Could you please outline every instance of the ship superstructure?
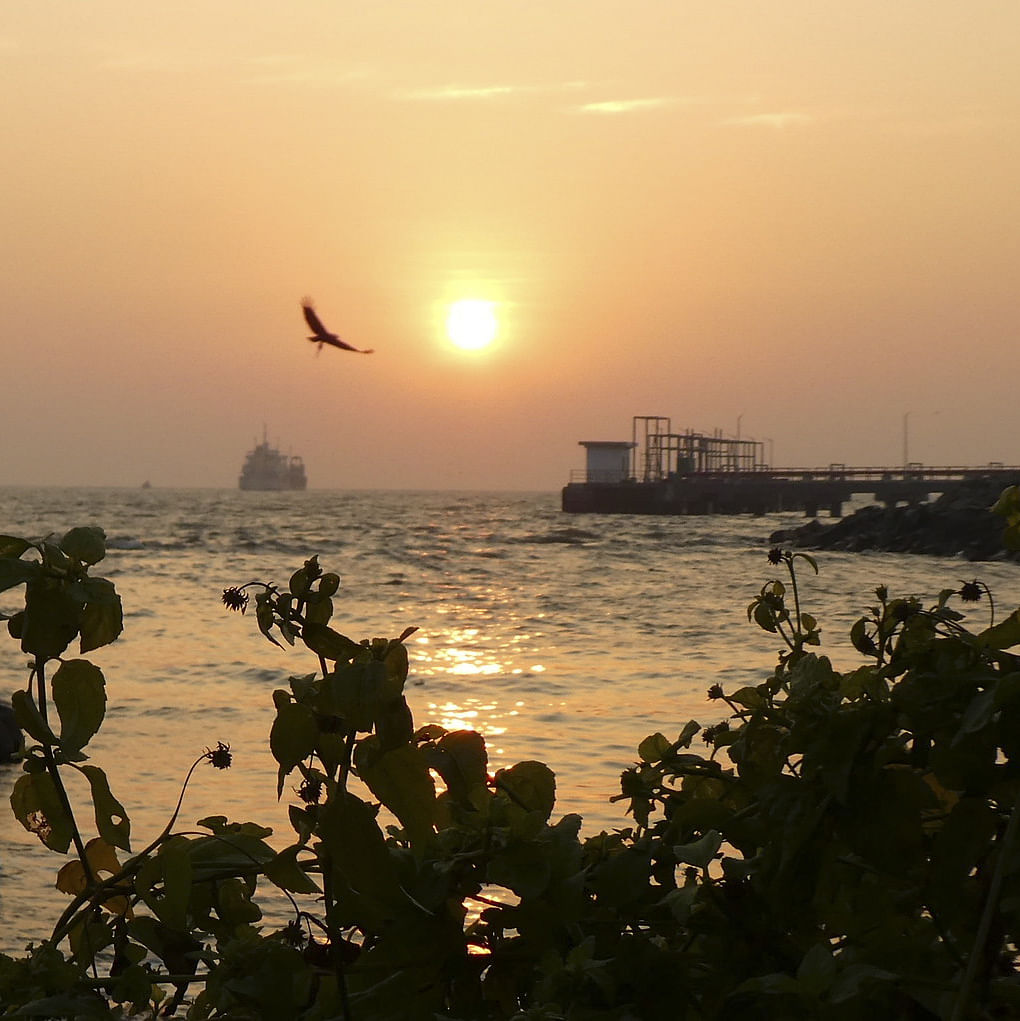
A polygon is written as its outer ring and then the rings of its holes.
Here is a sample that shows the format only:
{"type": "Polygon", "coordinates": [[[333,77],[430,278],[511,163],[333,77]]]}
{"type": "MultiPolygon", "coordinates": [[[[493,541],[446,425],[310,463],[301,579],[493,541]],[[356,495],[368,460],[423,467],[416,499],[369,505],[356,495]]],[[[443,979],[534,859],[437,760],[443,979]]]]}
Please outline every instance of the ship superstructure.
{"type": "Polygon", "coordinates": [[[285,491],[290,490],[305,490],[307,486],[307,478],[302,458],[298,456],[284,454],[270,444],[264,427],[262,443],[257,443],[252,450],[248,452],[240,474],[238,485],[241,490],[285,491]]]}

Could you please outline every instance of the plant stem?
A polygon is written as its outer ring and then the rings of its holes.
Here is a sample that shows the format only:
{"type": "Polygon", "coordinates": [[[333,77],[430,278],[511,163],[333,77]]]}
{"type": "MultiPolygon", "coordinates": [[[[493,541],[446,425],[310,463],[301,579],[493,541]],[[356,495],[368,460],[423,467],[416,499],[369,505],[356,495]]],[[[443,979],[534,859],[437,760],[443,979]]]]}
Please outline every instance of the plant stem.
{"type": "Polygon", "coordinates": [[[1008,864],[1009,854],[1020,819],[1020,801],[1013,806],[1005,832],[1000,843],[999,854],[973,944],[951,1017],[951,1021],[962,1021],[967,1008],[971,990],[998,904],[1002,884],[1008,864]]]}
{"type": "MultiPolygon", "coordinates": [[[[85,846],[74,815],[73,810],[55,759],[52,746],[47,742],[43,742],[42,747],[47,769],[62,807],[71,825],[71,836],[87,882],[89,886],[96,886],[97,880],[86,854],[85,846]]],[[[38,686],[38,708],[45,723],[47,719],[45,663],[37,660],[35,669],[38,686]]]]}

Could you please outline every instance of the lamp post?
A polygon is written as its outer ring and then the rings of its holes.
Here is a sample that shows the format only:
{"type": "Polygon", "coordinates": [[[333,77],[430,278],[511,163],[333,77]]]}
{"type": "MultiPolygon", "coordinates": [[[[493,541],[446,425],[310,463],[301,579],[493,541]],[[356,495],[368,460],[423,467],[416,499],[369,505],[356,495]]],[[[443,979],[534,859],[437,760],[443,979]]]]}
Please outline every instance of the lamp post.
{"type": "Polygon", "coordinates": [[[908,425],[911,412],[907,411],[903,416],[903,467],[906,468],[909,463],[909,449],[908,442],[909,436],[908,425]]]}

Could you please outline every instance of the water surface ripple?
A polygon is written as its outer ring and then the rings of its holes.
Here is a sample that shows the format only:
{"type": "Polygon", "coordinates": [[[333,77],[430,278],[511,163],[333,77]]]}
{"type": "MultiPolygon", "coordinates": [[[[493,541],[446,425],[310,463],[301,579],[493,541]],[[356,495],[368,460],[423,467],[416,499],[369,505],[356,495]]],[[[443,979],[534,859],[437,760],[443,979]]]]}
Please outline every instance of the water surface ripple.
{"type": "MultiPolygon", "coordinates": [[[[747,623],[746,605],[773,571],[765,560],[768,533],[800,522],[797,516],[679,518],[562,514],[557,494],[382,492],[258,493],[214,490],[36,489],[0,488],[0,533],[39,537],[78,525],[99,524],[108,532],[109,557],[93,571],[114,581],[125,604],[125,631],[120,641],[90,655],[106,674],[109,702],[107,721],[88,751],[132,816],[134,846],[139,847],[161,830],[177,798],[182,778],[203,748],[227,741],[236,755],[231,771],[200,770],[183,806],[182,825],[217,812],[274,826],[277,840],[287,841],[286,796],[278,805],[267,737],[274,715],[271,691],[317,666],[310,654],[275,648],[259,636],[252,618],[226,613],[219,600],[223,587],[257,579],[282,583],[311,554],[343,577],[333,625],[353,638],[395,635],[414,624],[408,697],[417,722],[478,729],[487,738],[491,769],[534,758],[550,764],[558,778],[557,813],[581,812],[587,833],[627,824],[620,807],[608,803],[641,738],[657,730],[674,737],[688,718],[713,723],[721,714],[704,694],[716,682],[728,689],[760,681],[774,667],[777,641],[747,623]]],[[[823,648],[840,667],[857,662],[845,635],[856,616],[872,602],[876,584],[929,598],[978,574],[1007,611],[1020,600],[1020,568],[1013,564],[975,564],[904,555],[828,553],[820,557],[821,575],[803,575],[804,604],[823,624],[823,648]]],[[[63,898],[51,888],[59,860],[22,829],[7,809],[5,796],[0,816],[0,950],[20,950],[28,939],[41,937],[63,898]]],[[[26,682],[26,659],[9,639],[0,644],[0,697],[26,682]]],[[[8,794],[21,766],[1,766],[0,784],[8,794]]],[[[15,609],[15,594],[3,593],[0,612],[15,609]]]]}

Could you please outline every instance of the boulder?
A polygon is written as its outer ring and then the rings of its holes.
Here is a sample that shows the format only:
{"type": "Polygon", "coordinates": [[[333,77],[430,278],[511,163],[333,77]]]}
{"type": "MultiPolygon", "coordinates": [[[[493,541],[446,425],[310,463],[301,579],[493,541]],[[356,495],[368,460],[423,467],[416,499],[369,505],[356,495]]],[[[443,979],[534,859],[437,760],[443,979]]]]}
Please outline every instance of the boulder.
{"type": "Polygon", "coordinates": [[[20,756],[24,748],[24,738],[21,730],[17,723],[13,709],[8,705],[0,704],[0,762],[7,762],[12,761],[20,756]]]}
{"type": "Polygon", "coordinates": [[[990,510],[1004,487],[1001,483],[978,480],[961,484],[930,503],[890,507],[868,506],[833,524],[824,524],[816,519],[798,528],[776,531],[770,537],[770,544],[798,548],[830,550],[903,552],[942,556],[959,556],[971,561],[1017,559],[1017,554],[1006,550],[1002,541],[1004,521],[990,510]]]}

